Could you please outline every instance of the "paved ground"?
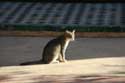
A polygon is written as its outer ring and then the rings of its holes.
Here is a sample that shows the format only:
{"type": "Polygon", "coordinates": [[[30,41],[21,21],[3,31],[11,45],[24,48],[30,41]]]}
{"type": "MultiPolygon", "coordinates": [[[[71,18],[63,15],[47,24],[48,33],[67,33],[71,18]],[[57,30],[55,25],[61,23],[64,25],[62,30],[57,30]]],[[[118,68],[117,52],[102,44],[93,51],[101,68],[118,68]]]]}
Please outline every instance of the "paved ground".
{"type": "Polygon", "coordinates": [[[125,46],[125,38],[77,38],[76,41],[72,42],[69,46],[66,53],[67,57],[66,57],[69,61],[66,63],[55,64],[43,65],[20,66],[17,64],[19,64],[26,61],[38,60],[41,56],[42,50],[44,46],[51,38],[29,37],[0,37],[0,83],[77,83],[106,83],[124,83],[125,81],[125,50],[124,52],[125,46]]]}
{"type": "MultiPolygon", "coordinates": [[[[70,43],[66,53],[66,58],[70,60],[84,60],[93,58],[97,58],[114,57],[124,57],[125,55],[125,38],[76,38],[76,40],[75,41],[70,43]]],[[[17,65],[22,62],[36,60],[40,59],[41,57],[42,52],[43,48],[48,41],[53,38],[35,37],[0,37],[0,66],[11,65],[17,65]]]]}

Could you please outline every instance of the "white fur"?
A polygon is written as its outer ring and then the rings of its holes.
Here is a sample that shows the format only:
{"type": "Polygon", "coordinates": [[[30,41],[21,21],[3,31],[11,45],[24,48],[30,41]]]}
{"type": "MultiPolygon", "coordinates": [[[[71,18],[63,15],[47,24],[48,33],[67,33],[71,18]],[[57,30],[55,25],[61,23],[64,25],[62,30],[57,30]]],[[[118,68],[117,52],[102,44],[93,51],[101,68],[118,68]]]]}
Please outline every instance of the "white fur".
{"type": "Polygon", "coordinates": [[[65,52],[67,48],[69,43],[69,40],[67,40],[64,46],[64,50],[65,52]]]}

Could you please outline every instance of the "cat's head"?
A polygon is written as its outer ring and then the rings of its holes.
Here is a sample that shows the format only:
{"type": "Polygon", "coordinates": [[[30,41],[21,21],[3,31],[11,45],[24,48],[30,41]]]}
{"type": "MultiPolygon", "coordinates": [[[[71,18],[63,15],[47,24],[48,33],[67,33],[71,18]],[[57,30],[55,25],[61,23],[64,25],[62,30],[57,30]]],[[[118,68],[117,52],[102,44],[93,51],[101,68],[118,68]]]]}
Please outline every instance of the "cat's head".
{"type": "Polygon", "coordinates": [[[71,41],[74,41],[75,39],[75,30],[71,31],[66,30],[65,33],[66,40],[67,39],[71,41]]]}

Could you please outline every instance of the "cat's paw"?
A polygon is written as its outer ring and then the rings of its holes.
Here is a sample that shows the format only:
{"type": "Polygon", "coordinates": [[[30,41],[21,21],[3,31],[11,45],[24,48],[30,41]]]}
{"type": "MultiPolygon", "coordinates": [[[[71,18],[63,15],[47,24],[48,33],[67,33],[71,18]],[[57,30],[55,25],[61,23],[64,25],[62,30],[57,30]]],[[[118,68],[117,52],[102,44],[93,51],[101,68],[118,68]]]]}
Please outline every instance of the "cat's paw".
{"type": "Polygon", "coordinates": [[[59,60],[59,62],[63,62],[66,63],[68,61],[65,59],[61,60],[59,60]]]}
{"type": "Polygon", "coordinates": [[[64,63],[68,63],[67,62],[66,58],[65,60],[63,60],[64,63]]]}
{"type": "Polygon", "coordinates": [[[59,61],[54,61],[52,62],[53,64],[57,63],[58,65],[59,61]]]}

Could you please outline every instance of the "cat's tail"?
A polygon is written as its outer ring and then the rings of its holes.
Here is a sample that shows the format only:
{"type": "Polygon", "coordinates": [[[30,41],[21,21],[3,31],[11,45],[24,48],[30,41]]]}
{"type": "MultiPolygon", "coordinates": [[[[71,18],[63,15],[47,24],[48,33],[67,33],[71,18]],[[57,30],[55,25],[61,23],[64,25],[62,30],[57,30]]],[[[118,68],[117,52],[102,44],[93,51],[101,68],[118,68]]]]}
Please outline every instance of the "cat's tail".
{"type": "Polygon", "coordinates": [[[20,65],[23,65],[21,66],[26,65],[33,65],[40,64],[44,64],[42,60],[38,60],[40,61],[34,61],[21,63],[20,65]]]}

